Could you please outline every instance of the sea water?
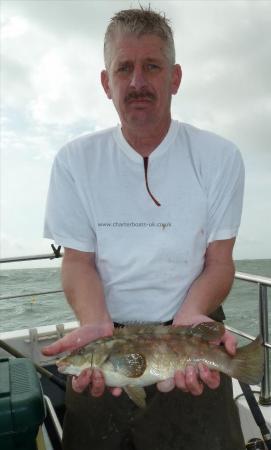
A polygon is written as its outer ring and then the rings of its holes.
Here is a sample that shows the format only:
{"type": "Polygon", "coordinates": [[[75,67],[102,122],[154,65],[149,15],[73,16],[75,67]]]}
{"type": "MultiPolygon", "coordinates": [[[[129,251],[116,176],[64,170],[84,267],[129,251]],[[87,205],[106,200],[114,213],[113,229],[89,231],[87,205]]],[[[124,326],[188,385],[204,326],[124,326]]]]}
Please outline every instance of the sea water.
{"type": "MultiPolygon", "coordinates": [[[[60,267],[49,267],[51,268],[9,269],[1,268],[0,275],[0,298],[13,296],[16,298],[0,300],[0,332],[26,328],[31,328],[43,325],[63,323],[68,321],[75,320],[73,313],[65,298],[63,293],[57,293],[37,295],[41,292],[54,291],[61,290],[60,267]],[[27,294],[26,298],[17,296],[27,294]]],[[[226,316],[226,324],[238,329],[241,329],[247,333],[255,336],[259,333],[258,312],[258,286],[253,283],[248,283],[236,279],[230,294],[224,303],[224,309],[226,316]]],[[[261,260],[244,260],[236,261],[236,271],[269,277],[271,278],[271,260],[261,260]]],[[[269,304],[271,300],[271,288],[268,288],[269,304]]],[[[268,317],[271,329],[271,312],[268,317]]]]}

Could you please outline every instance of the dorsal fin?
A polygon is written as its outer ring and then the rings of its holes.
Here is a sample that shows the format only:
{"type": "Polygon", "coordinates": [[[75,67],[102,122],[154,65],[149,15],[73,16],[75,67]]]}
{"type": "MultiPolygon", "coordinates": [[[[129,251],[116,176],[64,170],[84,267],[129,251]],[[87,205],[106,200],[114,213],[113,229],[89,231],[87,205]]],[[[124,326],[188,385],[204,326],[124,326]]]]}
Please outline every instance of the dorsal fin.
{"type": "Polygon", "coordinates": [[[225,332],[225,328],[223,324],[219,322],[215,322],[214,321],[210,322],[203,322],[197,325],[188,328],[186,332],[188,335],[195,336],[207,341],[213,341],[217,340],[221,338],[225,332]]]}
{"type": "Polygon", "coordinates": [[[119,328],[114,331],[114,336],[117,338],[128,337],[132,337],[133,335],[148,334],[152,334],[157,336],[167,334],[179,334],[189,336],[196,336],[207,341],[214,341],[221,338],[225,332],[225,328],[223,323],[212,321],[208,322],[203,322],[199,324],[191,326],[175,326],[167,325],[167,326],[156,324],[130,324],[122,328],[119,328]]]}

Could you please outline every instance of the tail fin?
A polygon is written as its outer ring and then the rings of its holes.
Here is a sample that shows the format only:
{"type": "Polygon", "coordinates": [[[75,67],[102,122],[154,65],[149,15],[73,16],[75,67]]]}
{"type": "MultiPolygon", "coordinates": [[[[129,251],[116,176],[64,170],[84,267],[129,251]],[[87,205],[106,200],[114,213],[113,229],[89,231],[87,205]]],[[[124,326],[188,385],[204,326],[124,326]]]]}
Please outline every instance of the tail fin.
{"type": "Polygon", "coordinates": [[[264,349],[262,343],[262,339],[259,335],[254,341],[247,345],[239,348],[236,352],[236,355],[233,357],[231,365],[231,376],[246,384],[258,384],[261,380],[263,376],[264,356],[264,349]]]}

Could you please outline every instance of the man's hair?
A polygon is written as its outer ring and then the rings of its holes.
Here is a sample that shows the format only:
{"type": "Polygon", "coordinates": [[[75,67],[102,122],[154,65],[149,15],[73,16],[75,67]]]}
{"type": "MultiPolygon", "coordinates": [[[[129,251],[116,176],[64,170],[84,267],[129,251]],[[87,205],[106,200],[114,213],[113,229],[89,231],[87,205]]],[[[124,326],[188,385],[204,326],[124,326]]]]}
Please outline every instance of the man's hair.
{"type": "Polygon", "coordinates": [[[121,10],[112,17],[105,34],[104,45],[104,59],[106,68],[109,68],[111,61],[111,50],[110,45],[118,33],[125,34],[129,33],[133,34],[137,37],[141,37],[143,35],[155,35],[161,38],[165,43],[165,55],[171,65],[175,64],[175,49],[172,30],[169,24],[169,20],[163,15],[152,10],[149,5],[148,9],[142,7],[139,9],[135,9],[121,10]]]}

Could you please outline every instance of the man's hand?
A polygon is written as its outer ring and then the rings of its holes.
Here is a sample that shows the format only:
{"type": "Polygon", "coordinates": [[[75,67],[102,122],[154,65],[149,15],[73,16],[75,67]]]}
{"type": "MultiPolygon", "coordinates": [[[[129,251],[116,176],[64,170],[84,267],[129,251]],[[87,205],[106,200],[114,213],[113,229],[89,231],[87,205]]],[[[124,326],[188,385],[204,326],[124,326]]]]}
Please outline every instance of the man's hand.
{"type": "MultiPolygon", "coordinates": [[[[195,366],[189,365],[184,371],[176,370],[174,377],[164,381],[157,383],[158,390],[162,392],[170,392],[175,386],[185,392],[188,392],[195,396],[201,395],[204,389],[204,383],[211,389],[216,389],[220,383],[220,375],[218,371],[211,370],[201,363],[195,366]]],[[[189,319],[184,317],[180,318],[176,316],[173,322],[173,326],[197,325],[202,322],[212,321],[208,316],[202,315],[197,315],[189,319]]],[[[215,342],[218,345],[223,343],[227,352],[232,356],[234,356],[236,349],[236,339],[231,333],[226,330],[224,334],[220,340],[215,342]]]]}
{"type": "MultiPolygon", "coordinates": [[[[72,351],[78,349],[83,346],[96,339],[107,336],[111,336],[113,333],[113,324],[109,322],[97,325],[85,325],[67,334],[62,338],[50,345],[42,349],[42,353],[46,356],[53,356],[66,351],[72,351]]],[[[79,393],[83,392],[89,384],[90,394],[96,397],[103,395],[105,387],[104,379],[101,371],[97,370],[86,369],[77,377],[72,377],[72,386],[75,391],[79,393]]],[[[121,394],[122,390],[119,388],[112,388],[111,391],[113,395],[118,396],[121,394]]]]}

